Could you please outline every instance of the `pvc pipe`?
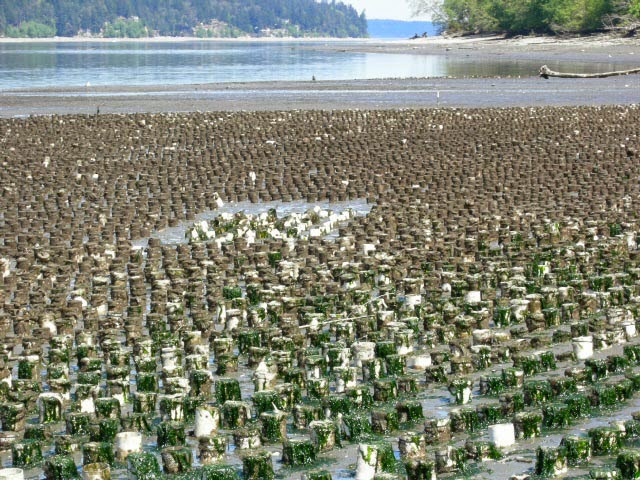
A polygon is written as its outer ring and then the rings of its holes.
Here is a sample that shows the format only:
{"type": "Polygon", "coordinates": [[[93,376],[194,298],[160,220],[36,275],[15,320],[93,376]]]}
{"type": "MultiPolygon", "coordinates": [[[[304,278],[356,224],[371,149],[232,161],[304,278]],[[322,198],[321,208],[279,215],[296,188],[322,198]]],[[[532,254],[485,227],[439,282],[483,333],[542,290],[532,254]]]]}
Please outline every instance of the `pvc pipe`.
{"type": "Polygon", "coordinates": [[[572,339],[572,345],[574,354],[577,360],[585,360],[591,358],[593,355],[593,336],[583,336],[581,337],[576,337],[572,339]]]}
{"type": "Polygon", "coordinates": [[[491,425],[488,427],[489,439],[495,446],[499,448],[511,446],[515,443],[515,431],[513,423],[504,423],[500,424],[491,425]]]}

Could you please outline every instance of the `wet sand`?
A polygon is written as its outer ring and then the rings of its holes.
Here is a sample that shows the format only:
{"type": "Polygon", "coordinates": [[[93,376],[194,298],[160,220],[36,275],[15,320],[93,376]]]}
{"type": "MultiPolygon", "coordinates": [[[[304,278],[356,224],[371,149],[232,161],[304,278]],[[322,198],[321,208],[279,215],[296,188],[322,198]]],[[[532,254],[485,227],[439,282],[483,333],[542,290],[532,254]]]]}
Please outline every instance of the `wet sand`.
{"type": "MultiPolygon", "coordinates": [[[[530,76],[515,78],[441,78],[338,81],[268,82],[173,86],[81,87],[6,91],[0,94],[0,117],[36,115],[116,113],[217,111],[253,111],[309,109],[382,109],[446,107],[566,106],[628,104],[636,103],[640,97],[640,75],[599,79],[577,80],[556,79],[542,80],[533,68],[530,76]]],[[[445,39],[434,38],[411,41],[373,41],[331,42],[303,45],[299,48],[325,49],[345,51],[440,55],[464,61],[500,60],[518,62],[525,61],[541,65],[548,63],[605,63],[621,69],[640,65],[640,40],[598,36],[594,37],[567,39],[533,37],[505,40],[494,37],[445,39]]]]}
{"type": "Polygon", "coordinates": [[[441,107],[570,106],[628,104],[636,103],[640,97],[640,76],[602,79],[580,80],[543,80],[536,77],[520,78],[432,79],[335,82],[304,82],[202,85],[165,88],[124,88],[115,90],[92,88],[89,96],[84,89],[11,93],[3,93],[0,102],[0,117],[10,117],[32,115],[113,113],[141,113],[219,111],[251,111],[313,109],[395,109],[441,107]]]}

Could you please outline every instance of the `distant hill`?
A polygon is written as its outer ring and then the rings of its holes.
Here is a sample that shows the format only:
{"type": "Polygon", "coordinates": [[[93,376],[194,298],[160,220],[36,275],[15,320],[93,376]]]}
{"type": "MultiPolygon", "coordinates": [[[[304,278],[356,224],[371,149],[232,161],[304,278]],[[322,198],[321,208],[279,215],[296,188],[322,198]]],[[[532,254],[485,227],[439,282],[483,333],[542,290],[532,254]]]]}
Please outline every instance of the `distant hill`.
{"type": "Polygon", "coordinates": [[[274,37],[294,36],[367,37],[367,24],[365,14],[361,15],[353,8],[335,0],[205,0],[0,0],[0,36],[31,37],[94,35],[109,37],[181,36],[220,37],[232,37],[249,35],[274,37]]]}
{"type": "Polygon", "coordinates": [[[416,35],[420,36],[426,31],[429,37],[439,34],[437,28],[432,22],[418,21],[381,20],[376,19],[367,20],[369,35],[372,38],[410,38],[416,35]]]}

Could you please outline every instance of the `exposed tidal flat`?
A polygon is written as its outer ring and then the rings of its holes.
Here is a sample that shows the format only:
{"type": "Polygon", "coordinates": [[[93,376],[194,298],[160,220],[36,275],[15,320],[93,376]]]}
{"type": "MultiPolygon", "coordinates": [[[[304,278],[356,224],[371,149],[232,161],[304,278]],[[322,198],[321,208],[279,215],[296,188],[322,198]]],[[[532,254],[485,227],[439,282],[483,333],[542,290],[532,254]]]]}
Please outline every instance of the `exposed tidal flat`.
{"type": "Polygon", "coordinates": [[[71,478],[76,470],[89,478],[157,478],[162,471],[177,478],[358,478],[503,478],[536,472],[556,478],[631,478],[638,467],[640,365],[638,231],[640,109],[630,106],[330,110],[59,115],[0,119],[1,342],[0,441],[3,466],[22,469],[26,477],[71,478]]]}

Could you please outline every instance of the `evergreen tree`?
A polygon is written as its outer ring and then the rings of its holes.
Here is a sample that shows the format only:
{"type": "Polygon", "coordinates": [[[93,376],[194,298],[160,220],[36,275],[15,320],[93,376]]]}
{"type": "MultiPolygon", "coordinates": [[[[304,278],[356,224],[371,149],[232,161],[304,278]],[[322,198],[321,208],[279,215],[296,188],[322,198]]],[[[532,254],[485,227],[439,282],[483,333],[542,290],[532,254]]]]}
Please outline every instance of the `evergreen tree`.
{"type": "MultiPolygon", "coordinates": [[[[102,30],[109,35],[141,35],[141,26],[151,32],[169,36],[192,35],[197,31],[206,33],[207,26],[218,22],[228,26],[224,31],[235,35],[239,33],[254,35],[266,29],[299,32],[308,35],[345,36],[361,37],[367,35],[366,18],[351,7],[337,1],[294,0],[72,0],[0,0],[0,35],[7,35],[11,26],[13,34],[27,34],[27,30],[34,34],[34,29],[18,28],[28,22],[50,26],[59,36],[72,36],[87,30],[96,33],[102,30]],[[131,21],[137,18],[139,23],[131,21]]],[[[40,27],[38,34],[43,33],[40,27]]]]}

